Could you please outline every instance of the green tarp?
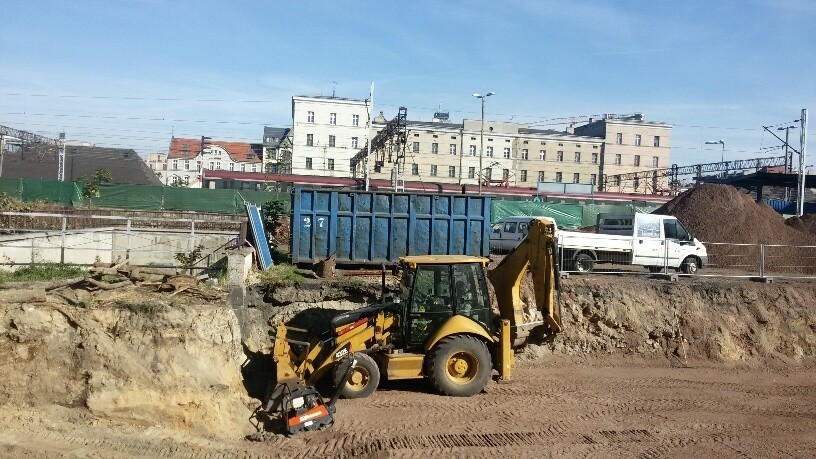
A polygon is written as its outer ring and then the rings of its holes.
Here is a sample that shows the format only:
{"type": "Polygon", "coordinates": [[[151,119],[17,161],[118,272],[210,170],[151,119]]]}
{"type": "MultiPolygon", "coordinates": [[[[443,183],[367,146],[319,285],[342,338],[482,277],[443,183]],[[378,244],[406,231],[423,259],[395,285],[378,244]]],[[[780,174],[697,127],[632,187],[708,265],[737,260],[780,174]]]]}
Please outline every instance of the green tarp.
{"type": "Polygon", "coordinates": [[[598,204],[568,204],[527,201],[495,200],[492,203],[491,222],[495,223],[503,218],[513,216],[543,216],[553,218],[560,229],[572,229],[595,225],[598,213],[618,213],[623,214],[639,212],[651,212],[659,206],[638,206],[631,204],[602,205],[598,204]]]}
{"type": "Polygon", "coordinates": [[[157,186],[111,184],[100,185],[100,196],[84,199],[82,195],[83,186],[81,182],[65,182],[45,180],[6,178],[0,178],[0,193],[25,201],[40,201],[56,203],[68,206],[83,207],[90,205],[95,207],[131,210],[165,210],[241,214],[245,212],[245,202],[261,206],[268,201],[283,201],[288,209],[290,197],[289,193],[242,190],[218,189],[193,189],[157,186]]]}

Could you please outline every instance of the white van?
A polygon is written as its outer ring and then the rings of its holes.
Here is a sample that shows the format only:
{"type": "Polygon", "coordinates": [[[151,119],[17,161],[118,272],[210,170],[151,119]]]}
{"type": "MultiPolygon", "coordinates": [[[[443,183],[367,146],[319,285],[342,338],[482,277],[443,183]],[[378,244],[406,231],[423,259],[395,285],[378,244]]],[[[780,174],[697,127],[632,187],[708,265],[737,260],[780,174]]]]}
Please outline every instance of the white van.
{"type": "Polygon", "coordinates": [[[525,216],[510,216],[502,219],[498,222],[492,225],[492,229],[490,237],[490,251],[494,253],[504,253],[508,252],[517,246],[520,242],[527,235],[529,222],[535,217],[525,216]]]}

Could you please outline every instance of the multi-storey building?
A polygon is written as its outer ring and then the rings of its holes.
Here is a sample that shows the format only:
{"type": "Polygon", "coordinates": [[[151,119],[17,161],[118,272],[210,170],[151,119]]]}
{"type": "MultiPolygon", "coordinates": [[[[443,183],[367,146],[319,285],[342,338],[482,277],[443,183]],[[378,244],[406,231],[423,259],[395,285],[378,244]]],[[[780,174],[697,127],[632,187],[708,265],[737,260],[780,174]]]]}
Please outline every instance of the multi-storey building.
{"type": "Polygon", "coordinates": [[[575,134],[603,138],[603,148],[599,174],[606,179],[601,185],[600,191],[641,192],[639,193],[652,192],[667,188],[667,179],[657,177],[645,183],[635,180],[621,180],[621,175],[632,172],[669,167],[670,145],[672,126],[668,123],[646,121],[641,113],[629,116],[605,115],[602,119],[592,120],[587,124],[573,128],[575,134]]]}
{"type": "Polygon", "coordinates": [[[167,185],[200,188],[206,177],[207,170],[224,170],[246,172],[262,172],[262,145],[243,142],[233,142],[214,140],[210,140],[177,138],[172,138],[169,149],[167,173],[167,185]]]}
{"type": "MultiPolygon", "coordinates": [[[[574,135],[559,131],[530,129],[516,123],[485,121],[483,137],[481,120],[466,120],[461,124],[451,123],[406,121],[407,137],[404,168],[401,172],[404,180],[465,184],[478,184],[480,176],[484,185],[535,187],[538,182],[550,182],[592,184],[597,183],[599,171],[599,160],[603,142],[601,138],[574,135]]],[[[386,165],[379,171],[372,169],[371,177],[375,179],[387,179],[391,177],[392,165],[386,165]]],[[[374,129],[380,129],[385,125],[384,120],[375,120],[374,129]]],[[[359,178],[365,175],[360,166],[356,172],[359,178]]]]}
{"type": "Polygon", "coordinates": [[[291,173],[292,159],[292,129],[288,128],[278,128],[265,126],[263,140],[263,172],[281,174],[286,174],[291,173]]]}
{"type": "Polygon", "coordinates": [[[144,159],[148,166],[165,185],[167,184],[167,179],[168,153],[151,153],[144,159]]]}
{"type": "Polygon", "coordinates": [[[368,110],[366,101],[328,96],[293,96],[292,101],[293,128],[291,170],[293,174],[341,177],[351,177],[351,159],[365,144],[367,138],[368,110]]]}

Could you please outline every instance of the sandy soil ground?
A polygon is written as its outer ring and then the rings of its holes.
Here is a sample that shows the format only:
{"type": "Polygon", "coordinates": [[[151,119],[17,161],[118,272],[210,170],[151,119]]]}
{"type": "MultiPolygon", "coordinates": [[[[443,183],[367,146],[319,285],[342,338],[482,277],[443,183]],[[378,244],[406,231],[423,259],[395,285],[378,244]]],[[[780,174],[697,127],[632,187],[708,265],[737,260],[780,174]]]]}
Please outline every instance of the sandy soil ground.
{"type": "Polygon", "coordinates": [[[812,457],[816,441],[816,368],[739,368],[702,362],[687,368],[670,366],[666,361],[587,361],[563,359],[520,363],[514,383],[489,385],[485,392],[469,399],[438,396],[422,383],[389,383],[368,399],[339,401],[336,425],[322,431],[305,433],[290,438],[269,434],[263,442],[219,440],[182,434],[175,430],[110,422],[96,418],[84,408],[49,407],[21,408],[8,405],[0,408],[0,457],[180,457],[184,458],[259,457],[582,457],[812,457]]]}

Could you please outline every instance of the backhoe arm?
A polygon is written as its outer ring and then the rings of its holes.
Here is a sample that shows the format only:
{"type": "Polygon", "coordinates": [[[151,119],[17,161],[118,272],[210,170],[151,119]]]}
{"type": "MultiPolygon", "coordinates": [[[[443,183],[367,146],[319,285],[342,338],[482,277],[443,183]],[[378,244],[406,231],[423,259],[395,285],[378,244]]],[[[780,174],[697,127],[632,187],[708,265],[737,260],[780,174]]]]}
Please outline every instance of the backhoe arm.
{"type": "Polygon", "coordinates": [[[487,272],[488,277],[495,290],[500,315],[503,320],[509,320],[515,346],[523,345],[531,327],[524,327],[523,304],[520,298],[520,284],[527,270],[531,272],[534,288],[536,307],[541,313],[551,332],[555,333],[561,331],[561,319],[556,306],[556,272],[555,223],[548,218],[540,217],[532,220],[529,225],[528,234],[515,249],[510,252],[495,268],[487,272]]]}

